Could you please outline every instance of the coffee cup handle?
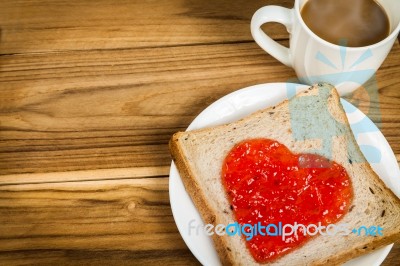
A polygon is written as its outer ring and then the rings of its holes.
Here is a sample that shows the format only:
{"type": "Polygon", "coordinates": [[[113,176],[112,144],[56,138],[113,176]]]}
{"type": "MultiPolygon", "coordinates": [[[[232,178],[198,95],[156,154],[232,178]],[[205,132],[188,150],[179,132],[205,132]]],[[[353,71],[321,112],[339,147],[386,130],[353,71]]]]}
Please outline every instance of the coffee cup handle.
{"type": "Polygon", "coordinates": [[[254,39],[259,46],[272,56],[287,66],[292,67],[292,62],[291,58],[290,49],[283,46],[275,41],[267,35],[264,32],[261,28],[262,25],[269,22],[277,22],[282,24],[286,26],[287,31],[290,33],[292,28],[293,10],[278,6],[271,6],[273,5],[263,7],[256,11],[252,18],[251,23],[251,32],[254,39]]]}

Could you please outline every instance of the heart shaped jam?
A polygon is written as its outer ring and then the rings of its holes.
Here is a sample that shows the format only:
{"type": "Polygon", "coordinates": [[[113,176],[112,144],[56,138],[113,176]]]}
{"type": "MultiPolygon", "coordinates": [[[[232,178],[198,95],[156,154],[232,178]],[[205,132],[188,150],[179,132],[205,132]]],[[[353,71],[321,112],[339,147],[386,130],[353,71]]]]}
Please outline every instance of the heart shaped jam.
{"type": "MultiPolygon", "coordinates": [[[[264,226],[271,224],[277,225],[282,224],[301,224],[305,226],[312,224],[325,226],[336,223],[348,210],[353,197],[351,182],[346,170],[340,165],[321,156],[310,154],[294,154],[284,145],[276,141],[268,139],[250,139],[237,144],[228,154],[223,164],[222,171],[222,181],[228,195],[229,200],[238,224],[242,226],[246,224],[255,225],[259,223],[264,226]]],[[[280,235],[267,234],[263,235],[259,234],[254,235],[250,240],[246,241],[247,246],[256,262],[271,262],[305,243],[311,236],[304,233],[304,229],[299,228],[297,232],[283,239],[280,235]]]]}

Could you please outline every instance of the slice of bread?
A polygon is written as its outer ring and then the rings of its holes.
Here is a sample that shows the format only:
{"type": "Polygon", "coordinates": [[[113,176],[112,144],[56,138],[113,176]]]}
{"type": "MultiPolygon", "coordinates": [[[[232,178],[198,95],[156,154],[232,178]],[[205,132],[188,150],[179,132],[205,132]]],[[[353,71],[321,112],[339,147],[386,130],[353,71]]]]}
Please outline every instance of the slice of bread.
{"type": "MultiPolygon", "coordinates": [[[[383,236],[369,236],[352,234],[330,236],[317,235],[300,247],[272,262],[271,265],[336,265],[391,243],[400,238],[400,200],[385,185],[373,170],[361,152],[356,142],[335,88],[328,84],[320,83],[297,95],[290,100],[286,100],[278,105],[264,109],[236,122],[220,126],[174,134],[170,141],[170,150],[186,189],[200,213],[205,224],[222,224],[226,225],[235,221],[234,215],[221,180],[222,164],[228,152],[238,143],[244,140],[258,138],[268,138],[282,143],[294,153],[313,153],[325,156],[342,165],[346,170],[352,182],[354,197],[349,211],[339,222],[346,223],[352,228],[379,226],[383,228],[383,236]]],[[[223,265],[258,265],[247,248],[243,237],[237,235],[231,236],[213,234],[213,240],[223,265]]]]}

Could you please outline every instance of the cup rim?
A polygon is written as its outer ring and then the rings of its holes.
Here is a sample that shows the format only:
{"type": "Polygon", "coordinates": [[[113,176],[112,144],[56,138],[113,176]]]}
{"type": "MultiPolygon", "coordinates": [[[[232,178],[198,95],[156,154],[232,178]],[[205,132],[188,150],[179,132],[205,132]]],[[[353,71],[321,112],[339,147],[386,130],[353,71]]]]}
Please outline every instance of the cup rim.
{"type": "Polygon", "coordinates": [[[387,37],[380,41],[376,43],[366,46],[354,47],[342,46],[335,44],[329,42],[323,39],[313,32],[305,23],[301,15],[300,8],[300,0],[296,0],[295,3],[294,10],[295,8],[295,14],[300,22],[302,26],[306,31],[307,33],[316,39],[316,40],[325,45],[335,49],[341,49],[339,48],[344,47],[347,49],[355,51],[355,50],[359,50],[372,49],[385,44],[396,37],[400,30],[400,21],[391,33],[387,37]]]}

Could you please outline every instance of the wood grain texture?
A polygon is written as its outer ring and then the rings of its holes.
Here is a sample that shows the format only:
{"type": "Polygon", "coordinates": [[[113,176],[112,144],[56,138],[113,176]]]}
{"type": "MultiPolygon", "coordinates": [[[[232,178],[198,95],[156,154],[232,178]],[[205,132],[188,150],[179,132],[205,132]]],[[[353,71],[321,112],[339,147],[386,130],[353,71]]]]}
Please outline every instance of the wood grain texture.
{"type": "MultiPolygon", "coordinates": [[[[168,139],[174,132],[185,129],[196,115],[218,98],[237,89],[260,83],[286,81],[295,77],[294,72],[266,54],[253,43],[212,45],[115,51],[87,51],[1,56],[0,87],[2,93],[0,100],[0,174],[12,174],[84,170],[103,168],[156,167],[169,165],[170,157],[167,148],[168,139]]],[[[400,103],[399,76],[392,73],[400,73],[400,47],[397,42],[391,53],[377,74],[376,79],[379,89],[379,104],[383,132],[396,154],[400,153],[399,125],[400,121],[400,103]]],[[[359,93],[354,99],[360,101],[361,110],[369,112],[362,106],[370,102],[367,94],[359,93]]],[[[371,112],[370,117],[376,120],[371,112]]]]}
{"type": "MultiPolygon", "coordinates": [[[[56,264],[69,265],[147,265],[151,264],[162,265],[199,265],[184,243],[177,229],[170,209],[168,191],[168,177],[139,178],[120,180],[68,182],[18,185],[0,185],[0,261],[2,265],[22,265],[29,264],[52,265],[56,264]]],[[[390,255],[383,265],[397,265],[400,261],[398,256],[390,255]]],[[[392,254],[399,251],[400,245],[395,244],[392,254]]]]}
{"type": "Polygon", "coordinates": [[[163,176],[158,178],[139,178],[122,180],[55,183],[50,184],[16,185],[0,186],[0,261],[2,265],[41,264],[52,264],[56,263],[85,265],[90,264],[115,264],[133,265],[153,263],[174,264],[184,265],[188,263],[195,264],[196,260],[191,255],[177,230],[170,208],[168,192],[168,178],[163,176]]]}
{"type": "Polygon", "coordinates": [[[143,49],[135,50],[99,52],[99,51],[7,56],[2,57],[2,68],[0,74],[2,97],[0,97],[0,170],[2,174],[63,171],[103,168],[165,166],[170,164],[170,158],[167,148],[167,143],[171,135],[178,130],[184,130],[195,116],[208,105],[225,94],[243,87],[259,83],[285,80],[292,71],[266,55],[254,44],[246,44],[143,49]]]}
{"type": "Polygon", "coordinates": [[[159,167],[136,167],[126,168],[98,169],[74,171],[53,172],[41,173],[34,173],[16,174],[2,175],[0,179],[0,185],[30,184],[45,183],[52,183],[66,181],[78,181],[101,180],[123,179],[132,178],[148,178],[169,175],[170,166],[161,166],[159,167]]]}
{"type": "MultiPolygon", "coordinates": [[[[296,74],[262,51],[252,40],[249,27],[250,19],[255,10],[265,5],[293,6],[293,0],[226,1],[222,0],[116,1],[17,0],[0,2],[0,265],[199,265],[183,241],[174,223],[168,197],[168,176],[171,159],[166,144],[173,133],[186,128],[196,115],[214,101],[228,93],[254,84],[292,80],[296,74]]],[[[400,46],[397,42],[374,79],[347,99],[356,105],[380,126],[400,163],[400,46]],[[375,81],[379,89],[379,101],[369,98],[365,90],[374,86],[375,81]]],[[[269,24],[262,28],[286,46],[288,34],[282,25],[269,24]]],[[[400,265],[400,244],[396,243],[383,265],[400,265]]]]}
{"type": "MultiPolygon", "coordinates": [[[[22,0],[0,1],[0,20],[1,30],[0,53],[5,54],[75,50],[112,49],[185,45],[220,43],[252,42],[249,25],[252,14],[259,8],[268,4],[274,4],[289,7],[293,6],[293,0],[245,1],[241,0],[223,1],[219,0],[215,1],[211,0],[200,1],[190,0],[149,1],[103,0],[98,1],[38,0],[32,1],[22,0]]],[[[275,38],[287,38],[288,34],[284,28],[272,23],[269,27],[271,35],[275,38]]]]}

